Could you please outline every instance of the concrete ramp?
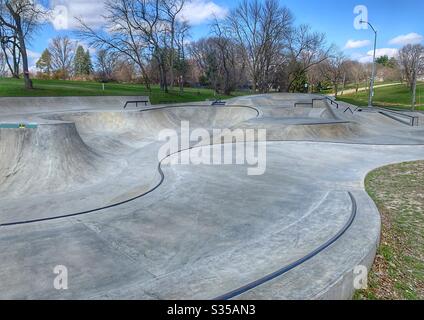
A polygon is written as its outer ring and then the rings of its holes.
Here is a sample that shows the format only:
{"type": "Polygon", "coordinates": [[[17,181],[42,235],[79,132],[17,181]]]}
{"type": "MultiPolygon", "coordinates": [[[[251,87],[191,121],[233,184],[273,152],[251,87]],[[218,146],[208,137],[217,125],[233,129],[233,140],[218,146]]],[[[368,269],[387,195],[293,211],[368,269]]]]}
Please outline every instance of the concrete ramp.
{"type": "Polygon", "coordinates": [[[104,179],[104,172],[115,172],[124,166],[125,161],[106,157],[95,152],[84,143],[73,123],[41,124],[35,129],[0,129],[0,187],[0,198],[28,197],[37,194],[44,194],[55,193],[72,190],[84,186],[92,184],[104,179]]]}
{"type": "Polygon", "coordinates": [[[0,159],[0,199],[4,200],[0,209],[0,224],[38,219],[44,219],[90,211],[124,202],[142,195],[160,184],[162,179],[158,166],[158,150],[165,143],[157,140],[161,130],[173,130],[178,136],[182,121],[189,121],[192,130],[199,128],[227,128],[257,116],[257,110],[247,107],[218,107],[192,106],[190,107],[163,107],[141,111],[97,112],[57,113],[41,114],[36,117],[40,122],[37,129],[0,129],[0,150],[5,156],[0,159]],[[19,199],[26,199],[23,204],[19,199]],[[49,205],[44,205],[47,198],[49,205]]]}
{"type": "Polygon", "coordinates": [[[262,108],[263,114],[266,117],[275,117],[279,118],[283,117],[292,118],[297,118],[295,117],[303,118],[307,117],[311,118],[320,119],[318,118],[334,119],[331,114],[328,113],[326,108],[315,108],[297,107],[295,108],[289,107],[285,108],[262,108]]]}
{"type": "Polygon", "coordinates": [[[147,137],[152,138],[156,138],[160,131],[164,129],[169,129],[180,130],[182,121],[189,121],[190,125],[192,129],[201,128],[228,128],[245,121],[249,120],[258,116],[258,111],[252,108],[235,106],[227,107],[193,106],[188,107],[162,107],[144,110],[137,112],[93,112],[71,113],[41,116],[44,118],[55,120],[70,121],[75,123],[81,133],[97,132],[124,133],[132,132],[138,135],[140,140],[147,137]]]}

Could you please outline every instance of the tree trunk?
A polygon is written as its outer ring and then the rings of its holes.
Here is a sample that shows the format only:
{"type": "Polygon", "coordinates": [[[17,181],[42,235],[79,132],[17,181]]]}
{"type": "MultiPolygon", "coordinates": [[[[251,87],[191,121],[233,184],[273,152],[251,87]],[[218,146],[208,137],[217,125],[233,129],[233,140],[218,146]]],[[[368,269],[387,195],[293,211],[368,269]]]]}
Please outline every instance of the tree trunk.
{"type": "Polygon", "coordinates": [[[252,90],[255,95],[257,88],[257,78],[255,74],[253,77],[253,79],[252,90]]]}
{"type": "Polygon", "coordinates": [[[6,51],[4,51],[5,60],[10,72],[11,73],[13,78],[18,79],[19,79],[19,73],[16,73],[15,60],[13,61],[14,65],[12,66],[10,62],[7,53],[6,55],[6,51]]]}
{"type": "Polygon", "coordinates": [[[169,93],[167,80],[166,69],[165,67],[162,67],[163,73],[162,71],[163,75],[163,84],[164,88],[163,88],[165,93],[169,93]]]}
{"type": "Polygon", "coordinates": [[[416,93],[417,81],[417,77],[415,73],[414,74],[413,78],[412,93],[412,111],[415,111],[416,101],[416,93]]]}
{"type": "Polygon", "coordinates": [[[2,47],[2,51],[4,56],[5,62],[13,78],[19,79],[19,60],[16,59],[16,49],[11,50],[10,52],[12,56],[12,58],[11,56],[12,62],[10,62],[8,53],[7,52],[5,47],[2,47]]]}
{"type": "Polygon", "coordinates": [[[28,59],[27,50],[26,52],[25,36],[22,27],[21,15],[20,17],[19,14],[14,11],[10,3],[7,3],[6,5],[13,18],[15,21],[15,25],[14,29],[19,43],[19,49],[22,57],[23,71],[24,75],[25,89],[33,89],[33,85],[31,79],[30,79],[28,59]]]}
{"type": "Polygon", "coordinates": [[[163,90],[164,90],[163,74],[163,69],[161,64],[159,62],[159,77],[160,89],[163,90]]]}
{"type": "MultiPolygon", "coordinates": [[[[174,49],[172,45],[171,47],[171,51],[169,59],[170,59],[170,69],[169,73],[170,79],[170,86],[172,90],[174,86],[175,77],[174,74],[174,49]]],[[[172,38],[172,44],[174,40],[172,38]]]]}
{"type": "Polygon", "coordinates": [[[180,92],[181,93],[185,92],[184,91],[184,81],[183,76],[180,76],[179,80],[180,92]]]}
{"type": "Polygon", "coordinates": [[[144,83],[146,87],[146,90],[151,91],[150,81],[147,77],[143,77],[144,79],[144,83]]]}
{"type": "Polygon", "coordinates": [[[25,86],[26,89],[33,89],[33,84],[31,79],[30,78],[29,69],[28,58],[24,37],[21,30],[19,32],[19,39],[21,50],[22,60],[23,66],[23,70],[25,86]]]}
{"type": "Polygon", "coordinates": [[[16,42],[14,42],[12,55],[13,63],[13,71],[12,73],[14,78],[19,79],[20,77],[19,73],[20,65],[20,54],[19,50],[16,45],[16,42]],[[18,53],[17,51],[18,49],[18,53]]]}
{"type": "Polygon", "coordinates": [[[344,74],[343,79],[342,90],[341,94],[343,97],[344,93],[345,87],[346,78],[346,74],[344,74]]]}

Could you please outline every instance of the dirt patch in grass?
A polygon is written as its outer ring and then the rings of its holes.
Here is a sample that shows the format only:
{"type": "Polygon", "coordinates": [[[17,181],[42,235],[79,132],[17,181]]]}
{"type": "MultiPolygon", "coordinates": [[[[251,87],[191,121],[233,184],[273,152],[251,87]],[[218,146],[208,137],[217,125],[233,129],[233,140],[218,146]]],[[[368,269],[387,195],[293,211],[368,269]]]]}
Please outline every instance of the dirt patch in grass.
{"type": "Polygon", "coordinates": [[[420,300],[424,299],[424,161],[420,161],[383,167],[372,172],[366,177],[366,187],[367,191],[376,203],[382,216],[382,238],[374,266],[370,273],[369,284],[369,289],[360,291],[355,294],[355,299],[373,299],[420,300]]]}

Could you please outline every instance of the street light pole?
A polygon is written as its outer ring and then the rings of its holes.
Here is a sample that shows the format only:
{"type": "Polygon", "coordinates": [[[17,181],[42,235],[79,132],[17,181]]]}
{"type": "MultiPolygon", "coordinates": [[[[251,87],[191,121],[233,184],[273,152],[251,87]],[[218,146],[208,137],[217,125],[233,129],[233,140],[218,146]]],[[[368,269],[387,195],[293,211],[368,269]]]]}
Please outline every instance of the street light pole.
{"type": "Polygon", "coordinates": [[[375,34],[374,44],[373,61],[372,73],[371,80],[368,105],[370,107],[372,107],[373,102],[374,90],[375,79],[376,69],[376,56],[377,36],[377,32],[373,25],[367,21],[365,21],[361,20],[360,23],[365,23],[369,25],[374,32],[375,34]]]}

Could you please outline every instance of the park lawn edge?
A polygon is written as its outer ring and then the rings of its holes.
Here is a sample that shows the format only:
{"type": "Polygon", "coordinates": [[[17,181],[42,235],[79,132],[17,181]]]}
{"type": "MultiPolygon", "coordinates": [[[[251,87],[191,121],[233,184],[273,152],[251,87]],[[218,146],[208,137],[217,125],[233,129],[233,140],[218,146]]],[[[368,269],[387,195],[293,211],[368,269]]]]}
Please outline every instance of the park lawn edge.
{"type": "Polygon", "coordinates": [[[422,187],[424,180],[424,161],[414,161],[381,167],[369,173],[365,179],[366,190],[377,206],[381,215],[382,223],[381,241],[376,256],[375,262],[369,274],[369,289],[356,291],[354,300],[424,300],[424,248],[423,244],[424,236],[424,191],[422,187]]]}

